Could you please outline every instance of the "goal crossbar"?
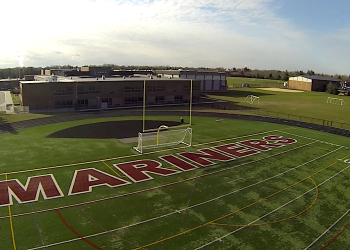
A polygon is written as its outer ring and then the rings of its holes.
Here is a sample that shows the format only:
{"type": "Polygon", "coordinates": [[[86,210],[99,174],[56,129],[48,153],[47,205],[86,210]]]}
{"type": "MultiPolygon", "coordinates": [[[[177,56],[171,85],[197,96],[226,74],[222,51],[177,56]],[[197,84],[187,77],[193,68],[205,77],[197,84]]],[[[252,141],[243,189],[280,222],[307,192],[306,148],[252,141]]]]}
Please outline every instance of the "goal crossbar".
{"type": "Polygon", "coordinates": [[[345,105],[345,101],[343,99],[337,98],[328,97],[327,99],[327,103],[339,105],[345,105]]]}
{"type": "Polygon", "coordinates": [[[259,104],[259,97],[254,95],[249,95],[245,98],[245,102],[252,104],[254,104],[254,102],[258,102],[256,103],[259,104]]]}
{"type": "Polygon", "coordinates": [[[169,129],[167,126],[161,125],[156,132],[140,132],[138,135],[138,145],[132,148],[142,154],[145,149],[173,146],[176,145],[183,144],[187,146],[192,146],[192,128],[189,127],[184,129],[169,129]]]}

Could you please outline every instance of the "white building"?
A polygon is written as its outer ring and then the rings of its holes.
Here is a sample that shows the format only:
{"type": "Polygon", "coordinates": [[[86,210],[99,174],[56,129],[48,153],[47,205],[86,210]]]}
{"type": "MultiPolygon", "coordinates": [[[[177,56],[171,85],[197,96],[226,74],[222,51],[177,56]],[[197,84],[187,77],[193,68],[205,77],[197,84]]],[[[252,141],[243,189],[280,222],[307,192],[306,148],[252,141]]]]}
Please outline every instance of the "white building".
{"type": "Polygon", "coordinates": [[[226,72],[210,71],[201,71],[179,70],[156,70],[156,72],[159,76],[169,78],[178,78],[187,79],[200,80],[201,82],[201,91],[204,92],[211,92],[226,91],[227,89],[227,74],[226,72]]]}

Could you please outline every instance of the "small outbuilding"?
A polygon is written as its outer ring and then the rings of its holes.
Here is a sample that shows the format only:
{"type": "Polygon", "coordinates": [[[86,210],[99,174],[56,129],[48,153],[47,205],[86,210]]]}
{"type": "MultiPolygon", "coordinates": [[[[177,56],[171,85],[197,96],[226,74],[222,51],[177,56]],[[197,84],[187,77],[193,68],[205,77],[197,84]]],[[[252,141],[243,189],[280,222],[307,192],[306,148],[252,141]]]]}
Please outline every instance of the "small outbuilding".
{"type": "Polygon", "coordinates": [[[335,87],[339,87],[341,82],[341,80],[328,77],[319,76],[311,75],[302,75],[304,76],[293,77],[289,77],[288,83],[288,87],[292,89],[297,89],[309,91],[314,91],[325,92],[328,84],[331,83],[335,85],[335,87]]]}

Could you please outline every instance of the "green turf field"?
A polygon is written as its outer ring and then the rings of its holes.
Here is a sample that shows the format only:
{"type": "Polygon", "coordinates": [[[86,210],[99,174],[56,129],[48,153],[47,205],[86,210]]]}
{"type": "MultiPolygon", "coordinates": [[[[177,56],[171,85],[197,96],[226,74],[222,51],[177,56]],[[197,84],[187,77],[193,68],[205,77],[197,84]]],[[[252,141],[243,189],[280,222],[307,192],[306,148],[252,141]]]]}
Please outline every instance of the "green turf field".
{"type": "MultiPolygon", "coordinates": [[[[346,128],[350,130],[350,117],[346,115],[350,110],[350,105],[348,105],[348,96],[336,96],[321,92],[312,92],[308,91],[297,93],[278,92],[253,88],[237,88],[227,92],[212,94],[210,97],[221,99],[233,102],[239,105],[252,108],[252,112],[259,110],[280,113],[282,118],[288,118],[288,116],[282,114],[289,114],[291,119],[299,119],[299,117],[294,117],[291,115],[314,118],[314,120],[319,119],[318,123],[324,120],[333,121],[339,123],[345,123],[349,124],[346,128]],[[327,97],[334,97],[341,98],[345,101],[346,105],[342,106],[327,103],[327,97]],[[259,97],[259,103],[250,104],[244,101],[248,95],[254,95],[259,97]]],[[[304,121],[311,122],[311,118],[306,120],[304,121]]]]}
{"type": "MultiPolygon", "coordinates": [[[[219,122],[215,118],[193,117],[193,147],[163,148],[140,155],[135,153],[130,144],[124,144],[115,139],[71,139],[47,138],[50,134],[72,126],[123,119],[139,119],[139,117],[124,117],[76,121],[36,127],[19,131],[15,134],[1,135],[0,153],[1,157],[0,166],[0,201],[6,201],[7,191],[1,183],[17,179],[22,185],[24,196],[16,198],[12,194],[13,206],[0,206],[0,225],[1,249],[239,249],[304,249],[311,245],[310,249],[349,249],[350,230],[345,230],[350,220],[349,210],[350,142],[347,138],[294,127],[259,122],[225,119],[219,122]],[[257,151],[245,157],[236,158],[221,152],[222,160],[210,160],[212,165],[202,166],[179,155],[185,152],[198,152],[219,146],[247,141],[259,139],[271,135],[295,139],[295,143],[287,144],[264,151],[245,146],[247,151],[257,151]],[[165,171],[177,173],[165,176],[148,172],[150,180],[135,182],[122,169],[129,171],[125,164],[139,160],[152,160],[161,163],[165,171]],[[46,176],[50,174],[55,178],[62,196],[45,200],[39,191],[38,201],[24,202],[27,197],[37,197],[26,179],[36,176],[46,176]],[[91,169],[109,175],[114,181],[118,180],[129,184],[114,187],[99,183],[100,179],[92,175],[86,175],[84,180],[91,184],[91,191],[73,193],[83,187],[75,184],[79,173],[91,169]],[[192,165],[193,170],[183,171],[159,158],[168,155],[172,155],[192,165]],[[331,227],[340,218],[339,223],[331,227]]],[[[177,121],[178,117],[163,117],[160,119],[177,121]]]]}
{"type": "Polygon", "coordinates": [[[240,88],[242,87],[242,84],[247,83],[248,83],[250,87],[283,87],[283,83],[286,81],[281,80],[261,79],[254,78],[234,77],[227,77],[227,84],[229,89],[240,88]]]}

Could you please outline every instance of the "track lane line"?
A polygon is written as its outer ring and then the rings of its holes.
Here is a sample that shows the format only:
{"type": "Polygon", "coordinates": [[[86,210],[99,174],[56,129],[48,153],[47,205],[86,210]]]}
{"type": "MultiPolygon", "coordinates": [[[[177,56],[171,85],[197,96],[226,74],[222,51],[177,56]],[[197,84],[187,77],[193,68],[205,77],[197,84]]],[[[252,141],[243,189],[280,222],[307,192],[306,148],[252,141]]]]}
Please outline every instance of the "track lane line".
{"type": "MultiPolygon", "coordinates": [[[[223,169],[217,170],[209,173],[194,177],[178,181],[173,182],[166,184],[154,187],[128,193],[118,195],[99,199],[91,201],[83,202],[70,205],[53,208],[41,210],[37,211],[13,215],[13,217],[17,217],[22,216],[38,213],[53,211],[57,209],[62,209],[85,205],[99,202],[119,198],[126,197],[132,195],[139,194],[145,192],[151,191],[162,188],[172,186],[177,184],[186,182],[212,175],[218,173],[231,170],[240,167],[254,163],[280,155],[311,145],[317,141],[314,141],[297,147],[268,156],[252,161],[244,163],[234,166],[223,169]]],[[[300,165],[300,167],[310,162],[317,160],[330,154],[340,149],[342,149],[338,148],[321,156],[300,165]]],[[[292,168],[278,175],[280,175],[293,170],[295,168],[292,168]]],[[[8,218],[8,216],[1,216],[0,220],[3,219],[8,218]]]]}
{"type": "MultiPolygon", "coordinates": [[[[11,234],[12,240],[13,248],[14,250],[18,249],[16,247],[15,238],[13,224],[12,218],[11,205],[9,205],[8,208],[9,215],[10,225],[11,234]]],[[[7,181],[8,179],[8,177],[6,173],[5,178],[7,181]]]]}
{"type": "MultiPolygon", "coordinates": [[[[189,207],[185,208],[163,215],[146,220],[129,225],[114,229],[86,236],[84,237],[87,238],[94,237],[119,231],[123,229],[129,228],[143,224],[163,218],[167,217],[171,215],[197,207],[215,200],[217,200],[230,195],[246,189],[253,186],[257,185],[266,181],[272,179],[289,172],[299,168],[309,163],[319,159],[325,156],[335,152],[343,147],[334,150],[314,159],[288,170],[266,179],[250,185],[234,191],[218,197],[212,199],[204,202],[198,203],[189,207]]],[[[45,247],[50,247],[68,243],[73,242],[79,240],[77,237],[77,239],[73,239],[59,242],[50,244],[45,246],[28,249],[30,250],[34,250],[41,249],[45,247]]],[[[308,144],[312,144],[316,142],[312,142],[308,144]]],[[[333,166],[333,162],[332,164],[328,167],[333,166]]],[[[252,162],[250,162],[246,164],[250,164],[252,162]]]]}
{"type": "Polygon", "coordinates": [[[97,246],[86,239],[74,230],[65,220],[60,213],[59,210],[56,210],[57,213],[59,217],[62,221],[74,234],[87,243],[97,249],[102,250],[103,250],[103,249],[97,246]]]}
{"type": "Polygon", "coordinates": [[[314,185],[314,186],[316,189],[316,194],[314,199],[311,203],[310,205],[300,212],[291,216],[278,220],[264,223],[252,224],[251,225],[245,224],[225,224],[215,223],[211,223],[211,225],[218,226],[234,227],[253,226],[261,226],[274,224],[283,222],[300,216],[300,215],[304,213],[312,207],[316,202],[318,198],[319,194],[319,190],[317,185],[315,181],[314,181],[311,176],[309,179],[311,180],[314,185]]]}
{"type": "MultiPolygon", "coordinates": [[[[195,250],[202,249],[216,242],[220,241],[228,236],[232,235],[237,232],[247,227],[248,226],[244,226],[225,235],[220,237],[215,240],[210,242],[195,249],[195,250]]],[[[350,168],[350,165],[335,174],[324,181],[318,185],[316,186],[320,187],[321,186],[341,173],[350,168]]],[[[277,211],[276,209],[271,212],[255,220],[248,224],[249,225],[265,217],[275,211],[277,211]]],[[[315,189],[315,187],[303,194],[303,195],[309,192],[310,192],[315,189]]],[[[291,201],[283,205],[284,207],[285,206],[290,203],[291,203],[291,201]]],[[[302,195],[298,197],[296,198],[300,198],[302,195]]],[[[295,200],[294,198],[293,202],[295,200]]],[[[282,207],[282,206],[280,207],[281,209],[282,207]]]]}

